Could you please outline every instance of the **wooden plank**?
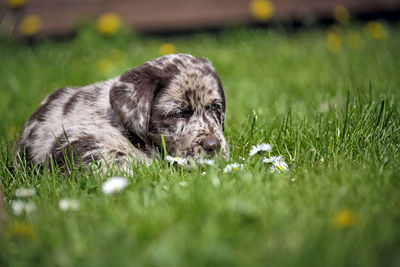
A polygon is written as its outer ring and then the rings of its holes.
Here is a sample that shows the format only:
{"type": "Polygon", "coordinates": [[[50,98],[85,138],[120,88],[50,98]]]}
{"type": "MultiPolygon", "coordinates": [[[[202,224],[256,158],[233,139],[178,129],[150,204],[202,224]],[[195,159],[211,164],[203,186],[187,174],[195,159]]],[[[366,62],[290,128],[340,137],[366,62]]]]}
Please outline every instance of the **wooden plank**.
{"type": "MultiPolygon", "coordinates": [[[[139,0],[37,0],[28,2],[22,13],[39,15],[43,21],[42,34],[64,34],[73,32],[78,21],[84,18],[94,19],[106,12],[114,12],[121,16],[125,23],[138,31],[164,31],[194,29],[208,27],[219,27],[234,24],[247,24],[256,22],[249,10],[249,0],[149,0],[145,1],[139,0]]],[[[350,1],[336,0],[277,0],[272,2],[275,6],[274,20],[286,21],[294,19],[300,19],[311,14],[316,17],[331,17],[333,8],[339,4],[343,4],[354,14],[379,11],[383,12],[396,9],[400,11],[400,0],[354,0],[350,1]]],[[[7,11],[4,2],[0,7],[0,17],[7,11]]]]}

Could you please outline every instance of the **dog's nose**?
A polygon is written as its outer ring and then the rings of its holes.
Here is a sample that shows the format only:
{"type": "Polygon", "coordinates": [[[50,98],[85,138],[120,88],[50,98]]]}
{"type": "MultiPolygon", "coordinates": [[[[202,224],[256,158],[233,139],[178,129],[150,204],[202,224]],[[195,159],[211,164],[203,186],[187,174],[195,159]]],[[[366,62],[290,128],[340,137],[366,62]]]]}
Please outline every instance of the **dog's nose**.
{"type": "Polygon", "coordinates": [[[213,152],[220,147],[220,141],[216,138],[208,138],[210,139],[206,139],[201,142],[201,145],[207,153],[211,153],[213,152]]]}

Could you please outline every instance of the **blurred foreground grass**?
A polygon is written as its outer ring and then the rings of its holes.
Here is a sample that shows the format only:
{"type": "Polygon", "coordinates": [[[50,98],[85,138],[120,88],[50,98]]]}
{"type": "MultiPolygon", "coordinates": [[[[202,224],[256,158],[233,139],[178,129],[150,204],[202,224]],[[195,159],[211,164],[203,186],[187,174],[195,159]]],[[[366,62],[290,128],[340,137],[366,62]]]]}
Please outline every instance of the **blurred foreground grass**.
{"type": "MultiPolygon", "coordinates": [[[[107,38],[100,37],[90,29],[82,30],[73,40],[62,42],[45,41],[33,46],[3,40],[0,44],[0,133],[1,139],[0,178],[8,205],[16,200],[15,189],[22,187],[36,188],[38,194],[31,199],[37,206],[32,213],[20,216],[12,215],[9,224],[0,231],[0,266],[111,266],[180,266],[205,265],[240,266],[249,265],[292,266],[400,266],[399,158],[400,140],[399,100],[400,94],[400,29],[397,25],[383,28],[385,35],[378,35],[360,25],[343,28],[301,30],[291,35],[274,30],[239,29],[227,30],[216,35],[207,33],[166,38],[136,36],[126,33],[107,38]],[[216,166],[197,170],[166,169],[156,162],[151,167],[139,166],[133,176],[128,176],[130,186],[121,193],[111,196],[101,194],[101,183],[106,178],[89,172],[75,172],[68,178],[57,172],[34,172],[24,169],[12,170],[11,151],[24,122],[45,96],[56,88],[89,84],[118,75],[132,67],[174,50],[179,53],[188,53],[211,60],[221,77],[227,95],[227,120],[226,135],[231,147],[232,161],[245,164],[244,170],[223,174],[224,162],[217,162],[216,166]],[[271,173],[259,156],[248,157],[251,146],[262,142],[273,144],[271,155],[282,155],[289,164],[289,172],[271,173]],[[65,197],[74,198],[80,201],[80,210],[66,212],[59,210],[58,201],[65,197]]],[[[125,175],[113,170],[109,175],[125,175]]]]}

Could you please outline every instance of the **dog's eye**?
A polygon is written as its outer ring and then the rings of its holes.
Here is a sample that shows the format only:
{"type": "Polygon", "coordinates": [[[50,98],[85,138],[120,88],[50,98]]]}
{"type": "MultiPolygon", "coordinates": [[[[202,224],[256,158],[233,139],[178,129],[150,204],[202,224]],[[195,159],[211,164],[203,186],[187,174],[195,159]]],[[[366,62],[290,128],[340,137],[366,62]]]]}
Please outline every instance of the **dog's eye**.
{"type": "Polygon", "coordinates": [[[220,105],[219,105],[215,103],[210,106],[211,110],[215,111],[220,109],[220,105]]]}
{"type": "Polygon", "coordinates": [[[191,112],[186,110],[182,110],[184,111],[178,111],[170,115],[174,118],[187,118],[189,117],[191,112]]]}
{"type": "Polygon", "coordinates": [[[184,118],[185,114],[184,112],[175,112],[177,113],[173,113],[171,116],[175,118],[184,118]]]}

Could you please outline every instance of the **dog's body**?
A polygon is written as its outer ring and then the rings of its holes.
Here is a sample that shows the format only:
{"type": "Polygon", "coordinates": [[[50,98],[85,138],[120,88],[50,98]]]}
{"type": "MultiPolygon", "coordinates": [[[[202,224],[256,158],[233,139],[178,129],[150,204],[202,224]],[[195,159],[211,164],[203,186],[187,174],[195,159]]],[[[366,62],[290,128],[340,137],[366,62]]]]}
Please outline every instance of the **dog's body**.
{"type": "Polygon", "coordinates": [[[225,114],[225,97],[221,83],[212,65],[205,59],[182,54],[165,56],[136,67],[113,79],[80,88],[65,88],[57,90],[47,97],[26,123],[20,136],[15,152],[17,159],[24,157],[28,163],[45,163],[51,157],[56,164],[63,165],[66,159],[65,155],[75,154],[74,161],[78,160],[86,167],[92,161],[116,162],[124,166],[131,157],[146,162],[157,156],[164,137],[168,154],[180,157],[190,157],[197,159],[206,154],[215,155],[219,148],[226,158],[229,151],[223,133],[225,114]]]}

